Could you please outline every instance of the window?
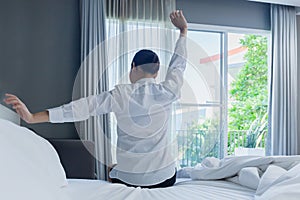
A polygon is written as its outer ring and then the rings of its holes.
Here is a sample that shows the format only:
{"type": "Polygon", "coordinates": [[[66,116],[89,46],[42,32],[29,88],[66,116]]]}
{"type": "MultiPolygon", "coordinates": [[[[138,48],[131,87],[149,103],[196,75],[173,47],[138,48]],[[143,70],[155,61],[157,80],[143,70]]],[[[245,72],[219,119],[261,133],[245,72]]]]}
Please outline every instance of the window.
{"type": "Polygon", "coordinates": [[[207,156],[222,157],[223,152],[221,146],[223,145],[222,136],[223,108],[224,102],[223,93],[224,95],[223,80],[224,80],[223,61],[221,57],[224,45],[223,44],[224,37],[222,32],[212,32],[208,31],[188,30],[188,62],[184,77],[185,81],[182,90],[181,100],[176,104],[175,111],[176,132],[178,137],[179,157],[181,167],[188,166],[193,166],[197,163],[201,162],[207,156]]]}
{"type": "MultiPolygon", "coordinates": [[[[256,31],[238,29],[232,30],[224,30],[214,27],[195,25],[188,25],[192,27],[188,32],[188,62],[182,90],[181,99],[173,105],[172,124],[172,131],[178,139],[178,158],[180,167],[193,166],[200,162],[206,157],[213,156],[219,158],[229,155],[264,154],[265,140],[267,129],[268,81],[268,47],[269,33],[256,31]]],[[[128,73],[132,58],[136,51],[128,51],[112,63],[109,69],[110,90],[116,84],[121,82],[128,83],[128,73]]],[[[137,23],[128,21],[125,25],[119,24],[117,20],[111,20],[107,33],[107,37],[113,37],[118,30],[129,31],[136,28],[137,23]]],[[[156,49],[161,61],[162,67],[159,74],[165,74],[172,53],[156,49]]],[[[111,115],[112,144],[116,145],[116,119],[111,115]]],[[[144,28],[150,28],[158,25],[144,22],[140,25],[144,28]]],[[[142,47],[144,41],[135,41],[132,37],[126,42],[139,42],[142,47]]],[[[116,44],[113,51],[119,51],[120,47],[116,44]]],[[[158,82],[162,81],[164,77],[158,77],[158,82]]]]}
{"type": "Polygon", "coordinates": [[[268,36],[261,34],[250,34],[228,33],[228,40],[228,94],[228,155],[240,155],[255,154],[264,155],[265,139],[268,129],[267,127],[268,123],[268,50],[268,36]]]}
{"type": "Polygon", "coordinates": [[[220,31],[206,31],[209,29],[214,30],[217,28],[200,28],[196,25],[188,33],[189,42],[192,47],[188,47],[189,62],[185,76],[186,83],[182,91],[183,92],[181,101],[175,106],[176,130],[178,137],[180,167],[193,166],[197,163],[201,162],[205,157],[211,156],[222,158],[227,155],[235,155],[264,154],[265,140],[267,132],[267,122],[268,115],[267,111],[268,99],[268,43],[269,33],[248,30],[220,31]],[[177,118],[181,119],[180,124],[177,118]]]}

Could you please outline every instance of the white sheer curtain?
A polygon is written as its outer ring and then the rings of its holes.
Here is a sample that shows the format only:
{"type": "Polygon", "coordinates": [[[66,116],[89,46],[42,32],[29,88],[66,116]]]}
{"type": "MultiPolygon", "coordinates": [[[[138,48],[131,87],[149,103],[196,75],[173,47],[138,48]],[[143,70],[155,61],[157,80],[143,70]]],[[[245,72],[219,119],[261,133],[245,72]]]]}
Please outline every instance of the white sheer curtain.
{"type": "MultiPolygon", "coordinates": [[[[106,69],[107,64],[106,47],[104,42],[105,40],[105,2],[101,0],[80,0],[81,26],[81,67],[75,81],[73,92],[73,99],[77,99],[82,97],[86,97],[90,95],[95,95],[108,90],[108,77],[106,69]]],[[[109,119],[109,115],[103,115],[101,116],[93,117],[83,122],[76,123],[77,130],[81,139],[93,141],[95,144],[95,150],[94,155],[98,162],[96,162],[96,174],[98,179],[107,179],[107,165],[111,165],[111,155],[110,136],[109,119]]]]}
{"type": "MultiPolygon", "coordinates": [[[[141,49],[147,48],[156,52],[160,58],[161,67],[158,82],[163,80],[170,58],[173,52],[174,43],[178,36],[168,29],[172,27],[169,18],[169,13],[175,9],[175,0],[80,0],[81,12],[81,58],[82,64],[79,72],[76,78],[73,93],[73,99],[77,99],[81,97],[85,97],[113,89],[114,85],[122,83],[130,83],[128,77],[131,60],[136,52],[141,49]]],[[[114,146],[117,140],[116,127],[116,123],[113,114],[89,118],[86,122],[75,123],[81,139],[94,141],[96,148],[95,156],[99,162],[97,162],[96,172],[98,179],[107,179],[107,167],[115,162],[115,150],[114,146]]]]}
{"type": "MultiPolygon", "coordinates": [[[[173,27],[169,19],[169,15],[171,11],[175,10],[175,0],[129,0],[125,1],[115,0],[106,0],[106,29],[108,58],[109,62],[108,66],[109,76],[109,88],[113,89],[114,85],[118,84],[129,83],[129,73],[133,56],[138,50],[145,49],[153,50],[159,56],[160,62],[160,68],[157,82],[164,80],[166,71],[172,54],[174,45],[178,35],[176,35],[169,29],[173,27]]],[[[111,123],[112,143],[116,144],[117,137],[116,132],[116,121],[113,115],[111,115],[111,123]]],[[[114,155],[112,160],[116,162],[114,155]]]]}
{"type": "Polygon", "coordinates": [[[270,95],[271,93],[270,110],[270,133],[268,137],[269,149],[269,154],[274,155],[292,155],[297,154],[297,96],[297,39],[296,16],[296,11],[294,7],[276,5],[272,5],[271,8],[272,32],[272,57],[271,80],[271,88],[270,95]]]}

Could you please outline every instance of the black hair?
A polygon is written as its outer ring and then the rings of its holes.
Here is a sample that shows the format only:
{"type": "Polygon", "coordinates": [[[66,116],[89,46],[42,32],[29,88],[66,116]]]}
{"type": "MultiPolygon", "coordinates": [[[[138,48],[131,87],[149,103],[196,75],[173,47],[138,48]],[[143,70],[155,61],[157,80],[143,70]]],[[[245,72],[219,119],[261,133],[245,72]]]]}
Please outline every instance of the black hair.
{"type": "Polygon", "coordinates": [[[134,62],[136,67],[138,67],[139,66],[143,71],[147,73],[154,74],[158,72],[159,68],[159,59],[156,53],[150,50],[144,49],[136,53],[132,61],[131,68],[133,67],[133,62],[134,62]]]}

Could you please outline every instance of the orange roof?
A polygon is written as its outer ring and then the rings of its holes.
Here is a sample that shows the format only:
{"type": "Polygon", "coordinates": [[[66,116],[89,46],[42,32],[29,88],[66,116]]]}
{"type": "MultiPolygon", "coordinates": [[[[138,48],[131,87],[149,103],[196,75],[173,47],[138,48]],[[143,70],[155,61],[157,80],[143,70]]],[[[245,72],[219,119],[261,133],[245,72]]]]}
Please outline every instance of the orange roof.
{"type": "MultiPolygon", "coordinates": [[[[221,56],[220,54],[218,54],[204,58],[200,59],[200,64],[204,64],[206,63],[215,61],[220,60],[221,56]]],[[[248,48],[243,46],[242,46],[237,48],[236,48],[228,51],[228,56],[231,56],[242,52],[246,50],[248,48]]]]}

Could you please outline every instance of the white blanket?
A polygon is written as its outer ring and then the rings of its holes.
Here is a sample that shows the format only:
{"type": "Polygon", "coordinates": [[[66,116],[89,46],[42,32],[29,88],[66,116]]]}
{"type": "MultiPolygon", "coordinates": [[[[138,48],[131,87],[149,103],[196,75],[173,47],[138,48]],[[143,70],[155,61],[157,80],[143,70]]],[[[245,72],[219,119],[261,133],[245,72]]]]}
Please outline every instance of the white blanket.
{"type": "MultiPolygon", "coordinates": [[[[220,160],[218,164],[215,160],[214,163],[208,167],[208,164],[203,165],[196,167],[191,171],[191,179],[208,180],[214,180],[228,178],[235,176],[244,168],[251,167],[256,167],[263,171],[265,171],[269,165],[273,164],[288,170],[300,162],[300,156],[279,156],[269,157],[247,156],[242,156],[238,157],[232,157],[220,160]]],[[[203,163],[210,163],[206,160],[204,160],[203,163]]]]}
{"type": "Polygon", "coordinates": [[[276,176],[271,177],[271,181],[269,181],[269,177],[265,177],[266,172],[262,178],[262,179],[256,192],[255,199],[256,200],[281,200],[285,199],[292,200],[299,200],[300,198],[300,164],[299,164],[294,167],[276,178],[276,176]],[[265,179],[267,183],[262,183],[265,179]]]}
{"type": "Polygon", "coordinates": [[[178,183],[171,187],[166,188],[146,189],[127,187],[125,185],[117,184],[109,184],[109,183],[97,180],[69,180],[68,186],[64,189],[70,196],[72,200],[100,200],[104,199],[113,200],[180,200],[243,200],[253,200],[255,191],[228,181],[202,181],[182,180],[178,179],[178,183]]]}
{"type": "MultiPolygon", "coordinates": [[[[232,157],[221,160],[214,158],[208,158],[194,168],[188,168],[179,172],[179,174],[190,175],[191,178],[195,180],[218,180],[225,179],[250,188],[256,190],[256,199],[273,199],[274,195],[271,198],[269,194],[274,194],[273,190],[277,187],[277,197],[280,196],[278,192],[281,191],[279,187],[286,188],[284,187],[293,188],[289,185],[295,186],[295,184],[300,186],[300,156],[279,156],[269,157],[247,156],[243,156],[241,157],[232,157]]],[[[300,192],[297,190],[286,190],[285,188],[283,197],[287,197],[290,199],[299,198],[300,192]]]]}

